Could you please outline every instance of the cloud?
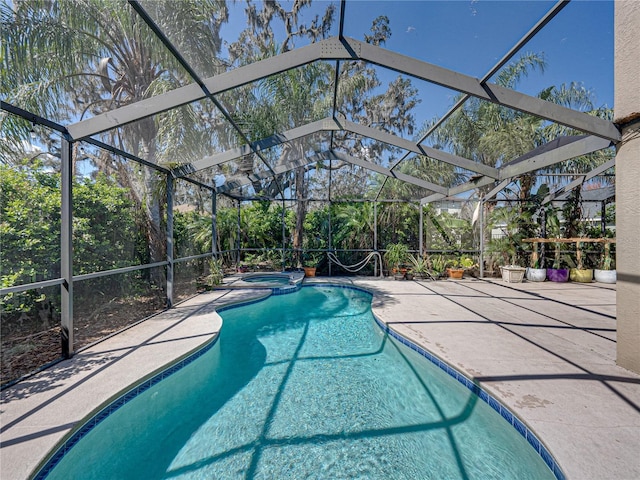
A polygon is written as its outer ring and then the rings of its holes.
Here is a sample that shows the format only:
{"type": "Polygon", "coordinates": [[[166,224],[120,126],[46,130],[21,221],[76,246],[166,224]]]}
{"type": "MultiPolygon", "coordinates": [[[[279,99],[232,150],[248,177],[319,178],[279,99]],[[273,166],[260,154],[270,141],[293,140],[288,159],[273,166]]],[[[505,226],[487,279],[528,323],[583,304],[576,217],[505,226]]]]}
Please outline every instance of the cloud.
{"type": "Polygon", "coordinates": [[[416,28],[412,26],[408,26],[405,33],[410,33],[416,30],[416,28]]]}

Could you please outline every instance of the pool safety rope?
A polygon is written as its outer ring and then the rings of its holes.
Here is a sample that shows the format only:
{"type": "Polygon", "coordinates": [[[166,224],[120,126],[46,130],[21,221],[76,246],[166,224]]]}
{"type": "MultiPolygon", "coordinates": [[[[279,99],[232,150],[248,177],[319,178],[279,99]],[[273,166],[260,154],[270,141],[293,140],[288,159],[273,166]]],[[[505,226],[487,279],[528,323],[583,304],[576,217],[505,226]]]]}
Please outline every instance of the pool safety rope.
{"type": "Polygon", "coordinates": [[[379,277],[383,278],[383,273],[382,260],[381,256],[379,252],[372,252],[366,257],[361,261],[353,265],[348,266],[341,263],[335,255],[331,252],[327,252],[329,260],[351,273],[355,273],[363,269],[366,265],[372,258],[376,257],[379,263],[379,277]]]}

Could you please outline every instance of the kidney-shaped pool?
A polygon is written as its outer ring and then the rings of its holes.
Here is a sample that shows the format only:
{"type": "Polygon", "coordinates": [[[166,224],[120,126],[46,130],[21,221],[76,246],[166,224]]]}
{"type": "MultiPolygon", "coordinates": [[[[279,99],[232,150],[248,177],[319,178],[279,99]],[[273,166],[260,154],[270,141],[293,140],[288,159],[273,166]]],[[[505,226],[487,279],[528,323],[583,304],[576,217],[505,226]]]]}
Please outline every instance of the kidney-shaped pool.
{"type": "Polygon", "coordinates": [[[519,420],[475,393],[451,372],[394,339],[377,324],[371,312],[371,294],[357,289],[319,285],[304,287],[292,294],[272,296],[260,302],[222,310],[223,326],[218,340],[199,353],[196,359],[174,368],[136,388],[99,413],[73,435],[37,474],[40,478],[126,479],[198,479],[339,479],[550,479],[563,476],[551,459],[555,474],[549,467],[548,453],[519,420]]]}

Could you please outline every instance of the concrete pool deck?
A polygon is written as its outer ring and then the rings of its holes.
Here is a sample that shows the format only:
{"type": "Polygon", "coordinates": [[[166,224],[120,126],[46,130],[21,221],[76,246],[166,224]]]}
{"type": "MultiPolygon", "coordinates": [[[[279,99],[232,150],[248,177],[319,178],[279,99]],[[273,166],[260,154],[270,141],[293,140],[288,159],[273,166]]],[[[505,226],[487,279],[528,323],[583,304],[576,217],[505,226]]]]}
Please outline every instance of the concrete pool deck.
{"type": "MultiPolygon", "coordinates": [[[[466,374],[512,410],[542,439],[569,479],[640,479],[640,376],[615,365],[615,285],[538,283],[507,284],[499,280],[394,281],[389,279],[320,277],[306,281],[351,283],[374,292],[373,311],[380,320],[466,374]]],[[[73,359],[62,362],[2,392],[1,420],[0,478],[16,480],[27,477],[55,444],[89,413],[129,385],[190,352],[216,335],[221,325],[214,311],[216,307],[265,295],[257,290],[221,290],[198,296],[77,354],[73,359]]]]}

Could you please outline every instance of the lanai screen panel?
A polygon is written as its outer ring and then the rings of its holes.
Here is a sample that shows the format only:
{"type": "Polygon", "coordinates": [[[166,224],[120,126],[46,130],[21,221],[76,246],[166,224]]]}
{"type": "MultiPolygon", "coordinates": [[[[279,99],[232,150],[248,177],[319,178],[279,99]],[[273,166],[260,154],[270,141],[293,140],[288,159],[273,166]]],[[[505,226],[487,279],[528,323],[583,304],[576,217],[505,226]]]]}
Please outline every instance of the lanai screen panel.
{"type": "Polygon", "coordinates": [[[196,164],[204,158],[215,155],[234,147],[240,143],[237,133],[230,124],[210,100],[203,99],[121,126],[98,135],[101,140],[115,147],[124,149],[143,159],[155,164],[171,167],[177,167],[192,164],[196,164]]]}
{"type": "MultiPolygon", "coordinates": [[[[569,88],[573,82],[575,89],[583,89],[585,93],[590,92],[591,106],[571,105],[574,109],[582,111],[604,107],[613,109],[613,80],[610,74],[602,75],[602,72],[613,72],[614,51],[613,20],[614,2],[591,2],[576,1],[568,3],[548,25],[544,28],[528,43],[523,51],[541,57],[545,64],[544,71],[537,69],[529,69],[528,74],[512,87],[518,91],[535,97],[546,88],[553,86],[559,87],[563,85],[569,88]],[[580,28],[575,28],[576,24],[580,24],[580,28]]],[[[490,81],[495,82],[500,71],[490,81]]]]}
{"type": "MultiPolygon", "coordinates": [[[[259,200],[275,200],[280,201],[282,198],[281,189],[289,183],[291,178],[291,172],[286,173],[274,176],[270,176],[259,180],[243,179],[243,181],[229,181],[218,188],[218,192],[236,199],[259,200]]],[[[285,198],[290,198],[291,192],[284,189],[285,198]]]]}
{"type": "Polygon", "coordinates": [[[174,230],[174,259],[203,254],[211,252],[211,238],[212,192],[208,189],[195,184],[184,179],[176,179],[174,183],[173,198],[174,230]]]}
{"type": "Polygon", "coordinates": [[[339,94],[337,98],[337,112],[349,121],[401,137],[416,142],[432,121],[445,114],[454,98],[458,95],[457,91],[383,67],[360,61],[344,61],[340,63],[339,94]]]}
{"type": "Polygon", "coordinates": [[[296,166],[301,166],[311,163],[321,161],[325,158],[322,154],[330,149],[331,141],[331,132],[324,131],[320,130],[310,134],[300,136],[294,135],[276,135],[265,140],[257,143],[261,148],[260,153],[267,162],[270,168],[277,173],[281,173],[296,166]]]}
{"type": "MultiPolygon", "coordinates": [[[[33,145],[22,145],[22,150],[15,149],[1,159],[0,164],[0,268],[3,280],[3,287],[11,287],[60,277],[60,240],[61,168],[60,157],[33,145]]],[[[54,148],[56,142],[59,149],[59,135],[41,126],[40,131],[43,136],[49,136],[54,148]]],[[[8,298],[8,307],[18,307],[23,301],[10,302],[8,298]]],[[[16,294],[15,299],[19,299],[21,294],[16,294]]]]}
{"type": "Polygon", "coordinates": [[[378,16],[387,16],[392,35],[382,46],[387,49],[472,76],[480,78],[512,47],[556,2],[552,1],[520,2],[434,2],[430,1],[410,2],[382,1],[370,2],[347,1],[344,35],[361,40],[364,33],[370,34],[371,25],[378,16]],[[504,17],[509,18],[508,22],[501,21],[504,17]],[[441,45],[448,45],[444,50],[441,45]]]}
{"type": "Polygon", "coordinates": [[[332,93],[331,83],[334,77],[334,64],[329,62],[317,61],[310,64],[288,70],[225,92],[217,96],[220,102],[228,111],[236,123],[245,133],[251,142],[330,116],[331,111],[332,93]]]}
{"type": "Polygon", "coordinates": [[[259,154],[250,154],[234,160],[219,165],[220,174],[224,176],[224,183],[219,182],[219,191],[224,192],[230,189],[235,189],[244,185],[253,184],[255,192],[263,196],[274,197],[279,197],[279,189],[283,191],[290,188],[295,181],[295,172],[297,168],[303,167],[311,172],[317,172],[310,177],[312,181],[326,182],[328,163],[327,157],[321,153],[328,151],[330,134],[321,131],[310,135],[303,136],[287,141],[282,138],[273,138],[254,143],[254,147],[258,150],[259,154]],[[273,182],[274,173],[281,181],[273,182]],[[268,149],[263,147],[276,144],[268,149]]]}
{"type": "Polygon", "coordinates": [[[433,147],[485,165],[499,167],[560,136],[576,132],[564,127],[528,114],[524,113],[491,102],[471,97],[431,134],[424,143],[433,147]]]}
{"type": "Polygon", "coordinates": [[[340,152],[364,161],[387,168],[408,152],[406,150],[393,144],[377,140],[367,136],[352,132],[343,131],[337,132],[334,136],[334,149],[340,152]]]}
{"type": "Polygon", "coordinates": [[[254,2],[190,1],[144,0],[139,2],[149,16],[182,56],[202,79],[249,64],[259,59],[265,59],[307,45],[324,37],[338,35],[338,3],[314,2],[309,5],[294,5],[290,2],[281,2],[280,6],[273,2],[254,2]],[[323,27],[323,19],[332,20],[323,27]]]}
{"type": "Polygon", "coordinates": [[[380,190],[380,199],[400,200],[416,202],[419,202],[420,199],[436,193],[435,191],[418,185],[411,184],[395,178],[387,178],[383,188],[380,190]]]}
{"type": "Polygon", "coordinates": [[[346,162],[338,161],[334,161],[337,167],[332,173],[331,200],[357,200],[365,198],[373,198],[375,193],[375,189],[379,184],[381,176],[366,168],[346,162]]]}
{"type": "Polygon", "coordinates": [[[470,171],[429,157],[425,155],[413,155],[413,154],[401,162],[393,171],[403,173],[425,181],[431,182],[444,187],[451,187],[468,180],[476,174],[470,171]]]}
{"type": "Polygon", "coordinates": [[[164,181],[155,169],[108,151],[87,146],[77,153],[80,158],[91,158],[91,162],[78,167],[76,182],[73,187],[73,275],[80,275],[165,261],[166,235],[165,222],[159,213],[165,209],[166,201],[163,195],[149,196],[143,192],[163,192],[164,181]]]}
{"type": "Polygon", "coordinates": [[[3,37],[8,39],[10,68],[3,82],[4,100],[59,123],[66,124],[82,120],[177,88],[192,82],[190,77],[127,2],[78,2],[68,0],[56,2],[15,2],[13,22],[3,25],[3,37]],[[26,78],[29,82],[29,88],[24,88],[26,78]]]}
{"type": "Polygon", "coordinates": [[[230,38],[222,38],[221,31],[225,23],[229,18],[229,9],[225,2],[213,1],[201,1],[143,0],[138,2],[147,14],[201,79],[221,73],[228,69],[228,63],[222,53],[225,42],[232,42],[230,38]]]}

